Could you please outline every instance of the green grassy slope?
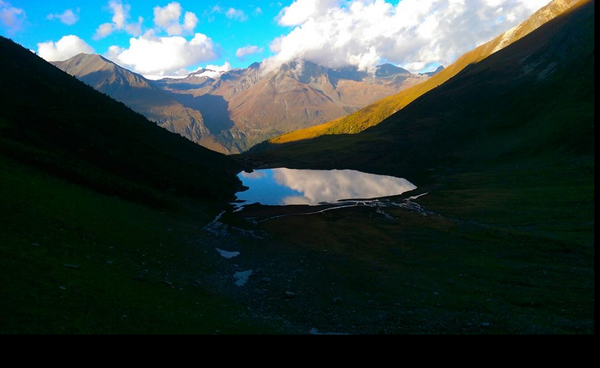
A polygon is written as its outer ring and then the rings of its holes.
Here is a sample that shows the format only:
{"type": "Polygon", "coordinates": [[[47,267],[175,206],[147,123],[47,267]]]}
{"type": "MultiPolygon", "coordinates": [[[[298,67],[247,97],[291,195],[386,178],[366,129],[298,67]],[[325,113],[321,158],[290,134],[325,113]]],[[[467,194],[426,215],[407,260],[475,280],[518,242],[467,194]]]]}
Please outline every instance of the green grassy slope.
{"type": "Polygon", "coordinates": [[[0,270],[0,334],[95,334],[194,333],[199,334],[273,332],[259,324],[240,317],[245,307],[224,295],[214,282],[219,263],[214,247],[220,245],[201,231],[202,225],[210,221],[208,214],[203,212],[187,215],[180,212],[161,211],[93,191],[57,178],[0,155],[0,270]]]}
{"type": "Polygon", "coordinates": [[[7,39],[0,38],[0,267],[0,334],[45,333],[236,333],[272,331],[239,316],[246,308],[223,294],[214,276],[219,264],[214,248],[221,244],[201,230],[213,219],[219,207],[231,197],[240,184],[236,176],[238,164],[226,157],[203,148],[152,123],[123,105],[96,91],[7,39]]]}
{"type": "Polygon", "coordinates": [[[231,197],[239,183],[235,176],[238,166],[231,160],[224,156],[199,147],[176,134],[168,133],[123,105],[111,99],[56,68],[25,49],[5,38],[0,38],[0,93],[2,104],[0,115],[0,153],[103,192],[146,202],[161,202],[166,195],[175,194],[209,201],[231,197]]]}

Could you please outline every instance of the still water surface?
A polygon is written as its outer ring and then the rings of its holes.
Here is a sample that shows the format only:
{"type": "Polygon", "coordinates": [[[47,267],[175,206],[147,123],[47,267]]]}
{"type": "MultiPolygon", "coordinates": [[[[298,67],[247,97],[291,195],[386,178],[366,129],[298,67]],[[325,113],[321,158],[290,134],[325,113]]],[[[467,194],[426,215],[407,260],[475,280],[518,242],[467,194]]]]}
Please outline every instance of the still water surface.
{"type": "Polygon", "coordinates": [[[416,186],[405,179],[388,176],[370,174],[352,170],[300,170],[280,168],[276,169],[256,170],[251,173],[241,172],[238,176],[248,190],[236,194],[239,202],[237,207],[257,203],[264,205],[282,206],[287,205],[313,205],[337,203],[342,200],[365,199],[371,199],[396,195],[416,189],[416,186]]]}

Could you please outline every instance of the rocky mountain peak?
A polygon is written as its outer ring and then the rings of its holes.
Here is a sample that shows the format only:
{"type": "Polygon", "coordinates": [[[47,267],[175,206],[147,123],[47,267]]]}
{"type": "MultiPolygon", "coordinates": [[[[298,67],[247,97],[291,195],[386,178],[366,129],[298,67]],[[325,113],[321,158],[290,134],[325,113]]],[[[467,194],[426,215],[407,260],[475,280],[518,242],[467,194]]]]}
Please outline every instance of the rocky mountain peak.
{"type": "Polygon", "coordinates": [[[408,70],[399,67],[392,64],[387,63],[377,66],[375,70],[375,76],[378,77],[384,78],[398,75],[403,76],[407,76],[411,74],[408,70]]]}

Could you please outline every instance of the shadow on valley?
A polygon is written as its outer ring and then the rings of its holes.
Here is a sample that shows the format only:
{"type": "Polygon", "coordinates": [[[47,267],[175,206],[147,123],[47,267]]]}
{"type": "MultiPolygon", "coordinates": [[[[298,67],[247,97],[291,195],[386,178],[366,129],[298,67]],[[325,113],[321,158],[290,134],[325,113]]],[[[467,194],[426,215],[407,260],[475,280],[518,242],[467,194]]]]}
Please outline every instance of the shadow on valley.
{"type": "Polygon", "coordinates": [[[175,83],[169,83],[164,80],[150,80],[149,83],[162,90],[166,89],[178,91],[187,91],[196,89],[204,87],[208,83],[208,81],[198,84],[189,83],[185,83],[178,81],[175,83]]]}
{"type": "Polygon", "coordinates": [[[218,136],[225,131],[229,130],[234,127],[234,123],[229,116],[228,103],[222,96],[210,95],[195,96],[188,94],[173,94],[172,96],[184,106],[201,112],[204,118],[205,125],[213,135],[218,136]]]}

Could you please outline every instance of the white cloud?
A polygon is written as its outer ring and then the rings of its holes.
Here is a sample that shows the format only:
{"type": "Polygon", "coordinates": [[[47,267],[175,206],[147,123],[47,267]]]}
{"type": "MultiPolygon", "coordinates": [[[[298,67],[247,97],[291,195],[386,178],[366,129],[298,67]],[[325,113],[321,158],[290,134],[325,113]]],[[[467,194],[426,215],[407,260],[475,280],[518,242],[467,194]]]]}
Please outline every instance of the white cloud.
{"type": "Polygon", "coordinates": [[[21,29],[26,18],[26,14],[24,10],[19,8],[13,7],[10,3],[0,0],[0,23],[10,30],[11,32],[15,32],[21,29]]]}
{"type": "Polygon", "coordinates": [[[217,57],[212,40],[203,34],[198,33],[189,41],[180,36],[162,37],[157,37],[152,30],[137,38],[131,38],[129,48],[124,49],[117,46],[111,46],[106,56],[117,63],[130,68],[135,71],[146,76],[152,76],[156,77],[176,75],[182,73],[182,70],[198,63],[215,59],[217,57]]]}
{"type": "Polygon", "coordinates": [[[112,20],[116,28],[120,29],[124,28],[126,20],[129,17],[130,5],[123,5],[121,1],[114,0],[109,2],[109,6],[113,12],[113,16],[112,20]]]}
{"type": "Polygon", "coordinates": [[[295,26],[290,33],[273,41],[270,48],[276,55],[263,63],[268,71],[286,62],[301,58],[332,67],[354,65],[365,71],[384,61],[393,62],[413,71],[418,71],[434,63],[449,64],[457,57],[518,24],[550,0],[403,0],[394,5],[384,0],[296,0],[288,7],[283,9],[277,18],[280,25],[295,26]]]}
{"type": "Polygon", "coordinates": [[[186,12],[184,17],[184,21],[183,28],[189,32],[193,32],[198,22],[198,18],[197,17],[194,13],[190,12],[186,12]]]}
{"type": "Polygon", "coordinates": [[[230,19],[241,21],[246,21],[248,18],[246,14],[241,10],[233,8],[229,8],[225,13],[226,17],[230,19]]]}
{"type": "Polygon", "coordinates": [[[38,43],[38,55],[48,61],[63,61],[81,53],[94,53],[94,49],[88,44],[80,38],[74,35],[68,35],[63,37],[57,42],[50,41],[41,43],[38,43]]]}
{"type": "Polygon", "coordinates": [[[106,37],[111,34],[114,30],[115,29],[112,23],[105,23],[100,25],[97,29],[95,34],[93,38],[96,39],[101,39],[106,37]]]}
{"type": "Polygon", "coordinates": [[[182,30],[179,20],[181,16],[182,9],[180,4],[176,2],[173,2],[163,7],[156,6],[154,9],[154,24],[158,27],[166,30],[169,35],[177,34],[177,35],[181,34],[182,30]]]}
{"type": "Polygon", "coordinates": [[[263,11],[260,7],[256,7],[253,13],[256,16],[260,15],[264,12],[263,11]]]}
{"type": "Polygon", "coordinates": [[[135,23],[127,23],[124,28],[127,33],[134,36],[138,36],[142,34],[142,29],[143,17],[139,16],[141,17],[138,17],[138,21],[135,23]]]}
{"type": "Polygon", "coordinates": [[[129,23],[128,21],[130,14],[131,6],[127,4],[123,4],[121,0],[112,0],[108,2],[108,7],[113,14],[112,23],[106,23],[99,25],[93,38],[96,40],[101,39],[106,37],[115,31],[120,30],[125,30],[129,35],[137,36],[142,33],[141,27],[144,19],[140,16],[137,23],[129,23]]]}
{"type": "MultiPolygon", "coordinates": [[[[231,7],[226,10],[217,4],[211,9],[210,13],[216,13],[223,14],[229,19],[243,22],[248,20],[248,15],[242,10],[231,7]]],[[[253,15],[257,16],[263,13],[261,7],[256,7],[253,12],[253,15]]],[[[212,21],[210,17],[209,20],[212,21]]]]}
{"type": "Polygon", "coordinates": [[[265,50],[264,49],[257,46],[250,45],[237,49],[236,53],[236,57],[241,60],[243,60],[246,56],[254,54],[263,52],[265,50]]]}
{"type": "Polygon", "coordinates": [[[63,13],[51,14],[47,15],[47,19],[51,20],[56,19],[60,20],[63,23],[67,25],[73,25],[77,23],[79,19],[78,10],[76,14],[72,9],[67,9],[63,13]]]}
{"type": "Polygon", "coordinates": [[[296,0],[290,6],[283,9],[278,16],[278,24],[286,26],[296,26],[304,23],[311,18],[323,16],[331,9],[337,8],[342,2],[341,0],[296,0]]]}
{"type": "Polygon", "coordinates": [[[184,33],[192,34],[198,22],[197,16],[191,12],[186,12],[184,16],[183,24],[179,22],[182,14],[182,6],[177,2],[172,2],[163,7],[157,6],[154,9],[154,23],[156,27],[167,32],[168,35],[180,35],[184,33]]]}
{"type": "Polygon", "coordinates": [[[207,65],[204,69],[212,70],[218,72],[224,73],[229,71],[232,69],[231,65],[227,60],[223,65],[219,66],[220,65],[207,65]]]}

